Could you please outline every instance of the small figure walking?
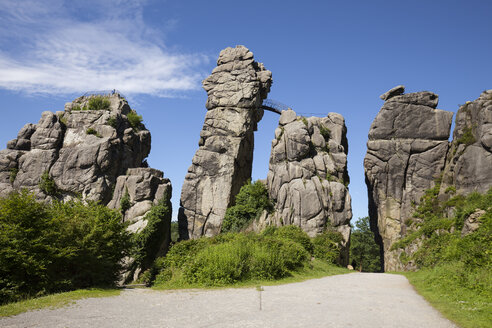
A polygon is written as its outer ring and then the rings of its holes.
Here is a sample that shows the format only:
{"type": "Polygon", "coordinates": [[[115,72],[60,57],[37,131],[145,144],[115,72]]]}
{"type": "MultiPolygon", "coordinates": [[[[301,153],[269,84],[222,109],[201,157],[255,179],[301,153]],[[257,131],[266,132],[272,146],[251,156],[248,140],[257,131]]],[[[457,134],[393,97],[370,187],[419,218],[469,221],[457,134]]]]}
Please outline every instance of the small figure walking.
{"type": "Polygon", "coordinates": [[[113,89],[112,92],[113,96],[115,93],[115,89],[113,89]]]}

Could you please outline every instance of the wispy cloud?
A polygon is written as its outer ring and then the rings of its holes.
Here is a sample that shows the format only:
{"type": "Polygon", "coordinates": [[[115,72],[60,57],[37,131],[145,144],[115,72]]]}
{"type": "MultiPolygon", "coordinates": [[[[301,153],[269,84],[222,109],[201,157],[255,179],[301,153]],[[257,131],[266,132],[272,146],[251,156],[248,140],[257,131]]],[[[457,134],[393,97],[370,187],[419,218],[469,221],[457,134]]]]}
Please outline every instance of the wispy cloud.
{"type": "Polygon", "coordinates": [[[167,49],[162,40],[164,36],[158,31],[151,29],[143,20],[143,2],[136,0],[85,1],[83,6],[75,6],[76,1],[51,0],[36,1],[3,0],[0,14],[0,88],[31,93],[56,94],[70,93],[101,89],[117,89],[129,94],[147,94],[167,96],[198,88],[203,75],[199,69],[209,60],[206,56],[198,54],[185,54],[167,49]]]}

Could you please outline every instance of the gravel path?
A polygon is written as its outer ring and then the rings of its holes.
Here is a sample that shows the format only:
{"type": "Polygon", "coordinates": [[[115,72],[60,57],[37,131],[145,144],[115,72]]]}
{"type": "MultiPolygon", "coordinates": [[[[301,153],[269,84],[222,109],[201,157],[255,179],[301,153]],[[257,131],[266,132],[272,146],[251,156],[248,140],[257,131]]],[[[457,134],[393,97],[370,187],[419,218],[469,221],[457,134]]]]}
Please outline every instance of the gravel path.
{"type": "Polygon", "coordinates": [[[158,291],[144,289],[124,290],[120,296],[79,300],[73,305],[59,309],[31,311],[17,316],[0,319],[0,327],[141,327],[307,327],[311,328],[318,327],[457,327],[445,319],[415,292],[404,276],[391,274],[353,273],[279,286],[266,286],[262,292],[253,288],[245,289],[158,291]]]}

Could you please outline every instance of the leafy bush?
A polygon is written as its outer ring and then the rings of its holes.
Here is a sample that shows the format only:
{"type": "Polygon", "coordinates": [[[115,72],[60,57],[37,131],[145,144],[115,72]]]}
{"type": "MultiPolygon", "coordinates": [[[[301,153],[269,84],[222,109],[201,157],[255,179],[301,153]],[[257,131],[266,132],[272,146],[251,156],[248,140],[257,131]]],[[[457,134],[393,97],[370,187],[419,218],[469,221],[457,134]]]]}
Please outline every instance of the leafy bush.
{"type": "Polygon", "coordinates": [[[360,271],[367,272],[378,272],[382,271],[379,246],[375,243],[374,235],[370,229],[369,222],[369,217],[360,218],[356,223],[356,229],[353,229],[351,233],[351,238],[350,257],[352,266],[360,271]]]}
{"type": "Polygon", "coordinates": [[[292,225],[286,225],[288,226],[283,226],[276,229],[273,235],[278,237],[282,239],[290,240],[299,244],[303,246],[306,251],[311,254],[313,253],[313,245],[309,236],[300,227],[292,225]]]}
{"type": "Polygon", "coordinates": [[[330,129],[325,127],[326,126],[321,125],[319,128],[321,134],[325,140],[326,141],[328,141],[330,139],[331,135],[331,131],[330,129]]]}
{"type": "Polygon", "coordinates": [[[123,216],[129,208],[132,206],[130,199],[130,198],[127,187],[123,196],[120,201],[120,210],[123,216]]]}
{"type": "Polygon", "coordinates": [[[114,283],[121,268],[121,259],[126,253],[129,237],[121,220],[120,214],[101,205],[91,202],[85,204],[80,201],[73,201],[66,203],[55,201],[51,204],[37,203],[34,196],[25,191],[19,193],[11,193],[8,197],[0,199],[0,304],[49,293],[94,286],[108,286],[114,283]]]}
{"type": "Polygon", "coordinates": [[[116,117],[110,117],[107,122],[106,124],[116,129],[118,124],[116,117]]]}
{"type": "Polygon", "coordinates": [[[210,286],[226,285],[248,280],[263,279],[273,280],[288,276],[293,272],[302,268],[309,263],[310,253],[305,249],[305,245],[313,246],[295,229],[279,229],[273,228],[262,234],[248,233],[231,233],[223,234],[210,238],[204,238],[179,242],[172,246],[163,261],[163,267],[155,279],[156,284],[171,284],[175,286],[203,285],[210,286]]]}
{"type": "Polygon", "coordinates": [[[51,176],[50,175],[48,171],[46,171],[41,175],[40,180],[38,185],[41,191],[48,195],[55,197],[58,195],[59,191],[57,186],[55,182],[51,176]]]}
{"type": "Polygon", "coordinates": [[[145,217],[147,224],[145,228],[140,232],[132,235],[132,246],[133,244],[132,256],[135,260],[135,264],[144,270],[149,269],[156,258],[160,255],[162,245],[161,244],[162,236],[170,236],[170,227],[172,211],[172,205],[167,196],[164,196],[157,205],[154,205],[145,217]]]}
{"type": "Polygon", "coordinates": [[[132,110],[126,115],[128,120],[131,127],[136,131],[140,130],[142,125],[142,120],[143,120],[142,116],[137,114],[136,111],[132,110]]]}
{"type": "Polygon", "coordinates": [[[109,100],[106,96],[94,96],[89,98],[88,105],[87,109],[90,110],[109,110],[110,108],[110,104],[111,104],[109,100]]]}
{"type": "Polygon", "coordinates": [[[235,205],[227,209],[225,217],[222,224],[222,232],[237,232],[249,224],[254,219],[258,218],[264,210],[270,211],[274,208],[269,199],[267,190],[263,183],[259,181],[254,182],[248,181],[240,190],[235,199],[235,205]]]}
{"type": "Polygon", "coordinates": [[[476,140],[473,134],[472,128],[470,127],[466,127],[461,137],[457,140],[457,144],[463,144],[467,146],[472,144],[476,142],[476,140]]]}

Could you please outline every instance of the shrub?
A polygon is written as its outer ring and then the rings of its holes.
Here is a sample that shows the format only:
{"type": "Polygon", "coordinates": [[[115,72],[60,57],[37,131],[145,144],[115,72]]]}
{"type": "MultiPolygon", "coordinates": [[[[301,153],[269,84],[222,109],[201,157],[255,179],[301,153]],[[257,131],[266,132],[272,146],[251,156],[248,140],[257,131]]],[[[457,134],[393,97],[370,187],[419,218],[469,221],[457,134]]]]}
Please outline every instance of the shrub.
{"type": "Polygon", "coordinates": [[[58,195],[59,191],[57,186],[55,182],[51,176],[50,175],[48,171],[46,171],[41,175],[40,180],[38,185],[41,191],[48,195],[55,197],[58,195]]]}
{"type": "Polygon", "coordinates": [[[96,286],[108,286],[114,283],[121,268],[121,259],[127,252],[129,236],[118,212],[92,202],[85,204],[80,201],[73,201],[66,203],[55,201],[51,204],[37,203],[34,196],[25,191],[11,193],[8,197],[0,199],[0,304],[42,294],[96,286]]]}
{"type": "Polygon", "coordinates": [[[89,98],[87,110],[109,110],[110,108],[110,104],[111,104],[108,98],[104,96],[94,96],[89,98]]]}
{"type": "Polygon", "coordinates": [[[271,211],[273,208],[268,196],[268,192],[264,184],[258,180],[253,183],[249,180],[240,190],[235,199],[235,205],[227,209],[225,217],[222,224],[222,232],[238,232],[254,219],[258,218],[264,210],[271,211]]]}
{"type": "Polygon", "coordinates": [[[164,254],[160,254],[162,245],[161,246],[162,237],[167,235],[169,237],[171,232],[170,227],[172,211],[172,206],[166,195],[157,203],[159,204],[153,206],[149,212],[145,217],[147,224],[145,228],[140,232],[132,235],[132,242],[133,246],[132,255],[135,259],[135,263],[144,270],[150,268],[156,257],[164,254]]]}
{"type": "Polygon", "coordinates": [[[462,136],[457,140],[457,144],[464,144],[467,146],[472,144],[476,142],[476,140],[473,134],[472,128],[470,127],[465,127],[462,136]]]}
{"type": "Polygon", "coordinates": [[[11,184],[13,184],[16,178],[19,171],[18,168],[12,168],[10,169],[9,180],[11,184]]]}
{"type": "Polygon", "coordinates": [[[310,237],[300,227],[292,225],[288,225],[280,227],[274,232],[274,236],[276,236],[282,239],[290,240],[299,244],[310,254],[312,254],[314,249],[310,237]]]}
{"type": "Polygon", "coordinates": [[[100,138],[102,137],[96,130],[92,128],[88,128],[86,131],[86,134],[91,135],[95,135],[95,136],[100,138]]]}
{"type": "Polygon", "coordinates": [[[107,122],[106,124],[116,129],[118,124],[116,117],[110,117],[107,122]]]}
{"type": "Polygon", "coordinates": [[[330,129],[325,127],[326,126],[321,125],[319,128],[321,134],[325,140],[326,141],[328,141],[330,139],[331,135],[331,131],[330,129]]]}
{"type": "Polygon", "coordinates": [[[128,209],[132,206],[131,204],[130,197],[128,191],[127,187],[123,196],[120,201],[120,210],[123,216],[125,214],[128,209]]]}
{"type": "Polygon", "coordinates": [[[133,130],[137,131],[141,129],[142,125],[142,120],[143,120],[142,116],[137,114],[136,111],[132,110],[126,115],[130,125],[131,126],[133,130]]]}

